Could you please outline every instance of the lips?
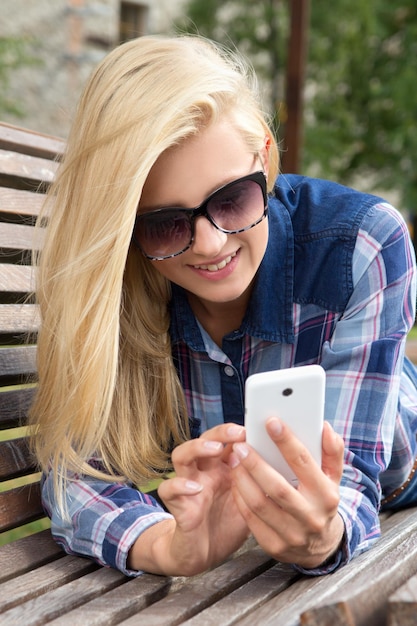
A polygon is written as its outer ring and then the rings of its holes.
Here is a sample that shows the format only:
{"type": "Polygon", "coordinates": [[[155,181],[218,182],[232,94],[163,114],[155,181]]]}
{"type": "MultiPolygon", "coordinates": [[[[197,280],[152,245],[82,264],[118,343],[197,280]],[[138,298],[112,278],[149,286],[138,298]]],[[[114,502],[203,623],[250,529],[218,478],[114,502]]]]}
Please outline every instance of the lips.
{"type": "Polygon", "coordinates": [[[207,270],[211,272],[215,272],[220,270],[227,266],[236,255],[236,251],[230,255],[217,264],[212,264],[204,265],[206,264],[198,265],[194,265],[195,269],[207,270]]]}

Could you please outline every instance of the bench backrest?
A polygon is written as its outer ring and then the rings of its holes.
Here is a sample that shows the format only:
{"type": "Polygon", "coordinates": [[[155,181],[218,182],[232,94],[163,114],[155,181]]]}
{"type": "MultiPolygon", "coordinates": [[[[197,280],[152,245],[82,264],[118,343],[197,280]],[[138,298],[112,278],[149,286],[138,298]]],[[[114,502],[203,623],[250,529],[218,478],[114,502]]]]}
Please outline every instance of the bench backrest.
{"type": "Polygon", "coordinates": [[[44,192],[53,179],[57,166],[57,161],[64,150],[64,142],[59,139],[0,123],[0,482],[0,533],[42,517],[39,488],[39,476],[27,447],[25,423],[36,382],[36,333],[39,323],[38,311],[30,295],[34,286],[34,272],[31,266],[31,253],[34,243],[34,224],[44,199],[44,192]]]}

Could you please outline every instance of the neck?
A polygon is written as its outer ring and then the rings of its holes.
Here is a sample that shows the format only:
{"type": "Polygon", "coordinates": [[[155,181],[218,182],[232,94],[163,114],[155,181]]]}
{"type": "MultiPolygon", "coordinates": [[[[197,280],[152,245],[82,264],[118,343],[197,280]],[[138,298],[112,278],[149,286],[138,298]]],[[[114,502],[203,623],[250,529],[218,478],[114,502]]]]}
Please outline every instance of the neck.
{"type": "Polygon", "coordinates": [[[189,293],[188,297],[191,308],[195,316],[200,323],[219,347],[221,347],[223,338],[227,334],[239,328],[243,320],[248,304],[250,296],[250,288],[236,300],[229,302],[214,303],[206,301],[189,293]]]}

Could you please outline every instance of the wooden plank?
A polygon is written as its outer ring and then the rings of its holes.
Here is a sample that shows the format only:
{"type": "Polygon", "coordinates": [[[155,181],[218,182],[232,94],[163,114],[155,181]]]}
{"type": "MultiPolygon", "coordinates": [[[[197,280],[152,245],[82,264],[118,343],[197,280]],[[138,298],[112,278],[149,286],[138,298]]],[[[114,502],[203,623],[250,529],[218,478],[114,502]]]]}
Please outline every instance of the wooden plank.
{"type": "Polygon", "coordinates": [[[21,345],[23,346],[5,347],[0,347],[0,376],[14,376],[34,374],[36,373],[36,361],[37,345],[21,345]]]}
{"type": "Polygon", "coordinates": [[[416,626],[416,609],[412,607],[409,603],[398,603],[396,606],[394,615],[389,611],[386,622],[387,626],[416,626]]]}
{"type": "Polygon", "coordinates": [[[387,622],[388,626],[412,626],[416,624],[417,612],[417,576],[415,575],[405,582],[395,593],[390,596],[388,603],[388,613],[387,622]]]}
{"type": "Polygon", "coordinates": [[[11,150],[48,159],[55,159],[57,155],[61,155],[64,151],[65,147],[65,141],[59,138],[34,131],[30,131],[20,127],[4,123],[0,123],[0,147],[4,149],[11,150]]]}
{"type": "Polygon", "coordinates": [[[19,153],[8,150],[4,150],[0,149],[0,171],[2,179],[18,179],[30,183],[34,190],[41,182],[50,184],[53,180],[58,166],[56,162],[27,154],[19,153]]]}
{"type": "MultiPolygon", "coordinates": [[[[14,622],[11,618],[19,614],[23,602],[28,612],[31,600],[58,588],[95,570],[99,567],[89,560],[70,556],[66,556],[60,559],[53,561],[34,570],[0,584],[1,607],[0,612],[0,623],[13,623],[25,625],[30,624],[24,619],[18,619],[14,622]],[[18,611],[13,612],[13,607],[18,607],[18,611]],[[8,617],[12,621],[7,621],[8,617]]],[[[121,573],[115,572],[120,577],[121,573]]]]}
{"type": "MultiPolygon", "coordinates": [[[[356,623],[347,603],[337,603],[333,605],[320,607],[320,609],[309,610],[302,614],[300,618],[300,624],[303,626],[308,626],[312,624],[316,624],[319,626],[356,626],[356,623]]],[[[382,626],[380,623],[378,626],[382,626]]]]}
{"type": "MultiPolygon", "coordinates": [[[[172,626],[192,617],[212,604],[230,593],[251,579],[273,566],[275,562],[259,548],[254,548],[226,562],[215,569],[204,573],[198,576],[187,579],[186,584],[166,597],[143,610],[140,614],[141,623],[151,626],[172,626]]],[[[134,626],[139,622],[136,616],[122,622],[123,626],[134,626]]],[[[294,576],[293,571],[288,576],[294,576]]]]}
{"type": "Polygon", "coordinates": [[[38,249],[43,246],[44,232],[40,229],[36,229],[31,226],[21,224],[3,223],[0,224],[0,247],[21,250],[27,250],[38,249]]]}
{"type": "Polygon", "coordinates": [[[0,429],[9,428],[23,425],[26,421],[27,414],[34,397],[35,391],[35,387],[28,387],[24,388],[18,388],[4,391],[0,389],[0,429]]]}
{"type": "Polygon", "coordinates": [[[0,532],[7,531],[45,516],[41,503],[40,490],[40,486],[38,482],[33,484],[27,485],[8,491],[0,493],[0,532]]]}
{"type": "MultiPolygon", "coordinates": [[[[298,626],[304,613],[311,622],[302,622],[313,624],[313,616],[319,624],[320,608],[345,602],[358,624],[369,626],[382,624],[381,617],[386,611],[388,597],[395,589],[417,571],[417,509],[398,512],[387,520],[387,529],[380,540],[367,552],[357,557],[349,564],[335,572],[329,577],[306,577],[260,607],[256,613],[256,619],[265,626],[279,623],[288,626],[298,626]],[[317,609],[316,614],[311,609],[317,609]]],[[[240,626],[254,626],[250,615],[239,622],[240,626]]]]}
{"type": "MultiPolygon", "coordinates": [[[[78,607],[53,620],[48,622],[48,626],[72,626],[80,624],[88,624],[88,626],[101,626],[118,623],[137,613],[167,595],[172,585],[172,579],[165,577],[146,574],[133,579],[127,579],[125,583],[78,607]]],[[[142,623],[139,614],[137,623],[142,623]]]]}
{"type": "Polygon", "coordinates": [[[45,200],[45,195],[41,193],[37,193],[29,191],[4,187],[0,187],[0,213],[15,215],[30,216],[38,216],[45,200]]]}
{"type": "Polygon", "coordinates": [[[8,480],[26,475],[38,471],[36,467],[31,453],[28,446],[28,439],[21,438],[0,442],[0,480],[8,480]]]}
{"type": "Polygon", "coordinates": [[[21,293],[33,292],[35,288],[35,268],[27,265],[20,265],[4,264],[0,263],[0,292],[21,293]]]}
{"type": "MultiPolygon", "coordinates": [[[[78,575],[76,579],[56,587],[50,591],[45,587],[42,595],[36,594],[37,596],[14,608],[5,612],[1,617],[6,624],[23,624],[27,626],[33,626],[46,623],[53,619],[74,608],[81,606],[89,600],[100,596],[110,590],[118,587],[126,581],[126,577],[116,570],[104,568],[100,568],[99,570],[82,575],[78,575]]],[[[36,570],[37,579],[40,571],[36,570]]],[[[80,624],[85,624],[84,619],[80,624]]]]}
{"type": "Polygon", "coordinates": [[[237,623],[244,617],[256,611],[256,609],[281,592],[298,579],[299,575],[288,565],[278,563],[218,601],[213,605],[197,614],[185,622],[181,622],[182,626],[221,626],[231,626],[237,623]]]}
{"type": "MultiPolygon", "coordinates": [[[[27,572],[31,572],[33,577],[33,570],[59,558],[64,558],[64,552],[53,539],[49,530],[44,530],[33,535],[19,539],[13,542],[0,547],[0,583],[21,576],[27,572]]],[[[60,566],[65,567],[65,560],[60,566]]]]}
{"type": "Polygon", "coordinates": [[[2,333],[28,333],[35,332],[38,330],[40,323],[40,318],[38,306],[29,304],[0,304],[0,329],[2,333]]]}

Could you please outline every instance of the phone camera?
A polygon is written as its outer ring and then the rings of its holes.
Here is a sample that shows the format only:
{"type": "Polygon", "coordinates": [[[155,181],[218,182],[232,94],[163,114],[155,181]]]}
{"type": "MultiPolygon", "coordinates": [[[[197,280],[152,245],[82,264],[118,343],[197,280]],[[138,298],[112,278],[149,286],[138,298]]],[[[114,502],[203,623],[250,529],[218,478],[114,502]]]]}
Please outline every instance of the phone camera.
{"type": "Polygon", "coordinates": [[[282,391],[282,395],[284,396],[288,396],[292,395],[293,391],[293,389],[291,388],[286,388],[282,391]]]}

